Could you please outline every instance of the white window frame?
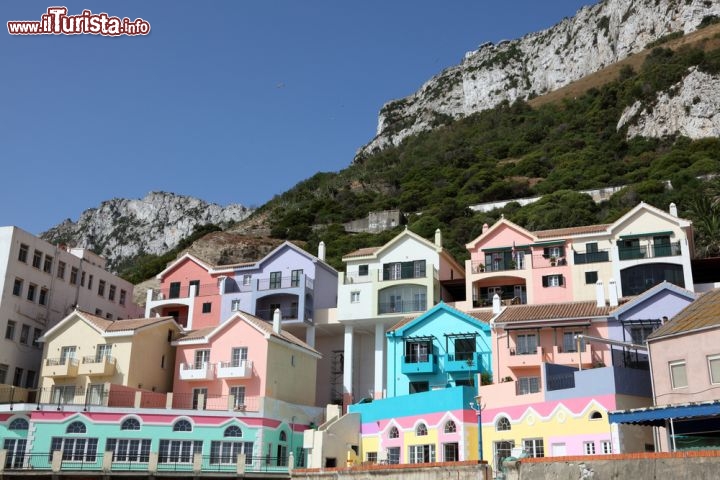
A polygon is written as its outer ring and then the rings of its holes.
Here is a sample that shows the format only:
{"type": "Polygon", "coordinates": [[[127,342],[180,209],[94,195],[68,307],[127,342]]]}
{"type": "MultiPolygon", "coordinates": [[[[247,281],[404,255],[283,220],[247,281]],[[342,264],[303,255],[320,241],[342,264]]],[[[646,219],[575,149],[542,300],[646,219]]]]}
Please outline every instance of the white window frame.
{"type": "Polygon", "coordinates": [[[604,440],[600,442],[602,455],[603,454],[612,454],[612,444],[610,440],[604,440]]]}
{"type": "Polygon", "coordinates": [[[231,302],[231,311],[235,312],[236,311],[240,311],[241,309],[241,300],[239,299],[233,299],[231,302]]]}
{"type": "Polygon", "coordinates": [[[593,441],[585,441],[587,442],[583,442],[583,450],[586,456],[587,455],[595,455],[596,453],[595,442],[593,441]]]}
{"type": "Polygon", "coordinates": [[[431,463],[436,461],[436,453],[435,444],[423,444],[419,445],[412,445],[408,446],[408,463],[412,464],[417,463],[431,463]]]}
{"type": "Polygon", "coordinates": [[[712,362],[716,362],[720,364],[720,355],[711,355],[707,357],[708,367],[709,380],[711,384],[715,385],[716,384],[720,384],[720,366],[719,364],[718,370],[718,374],[717,378],[714,378],[713,373],[712,362]]]}
{"type": "Polygon", "coordinates": [[[353,303],[359,303],[360,301],[360,291],[352,291],[350,297],[350,302],[353,303]]]}
{"type": "Polygon", "coordinates": [[[523,448],[530,457],[536,458],[540,458],[545,456],[544,451],[544,438],[528,438],[522,440],[523,448]],[[541,448],[543,452],[538,452],[541,448]]]}
{"type": "Polygon", "coordinates": [[[249,286],[251,285],[251,281],[252,275],[248,274],[244,274],[242,278],[242,285],[245,286],[249,286]]]}
{"type": "Polygon", "coordinates": [[[678,360],[676,361],[672,361],[668,363],[670,379],[671,383],[672,389],[679,389],[688,387],[687,374],[687,365],[685,360],[678,360]],[[684,385],[677,384],[674,372],[674,367],[682,367],[682,371],[684,375],[684,385]]]}

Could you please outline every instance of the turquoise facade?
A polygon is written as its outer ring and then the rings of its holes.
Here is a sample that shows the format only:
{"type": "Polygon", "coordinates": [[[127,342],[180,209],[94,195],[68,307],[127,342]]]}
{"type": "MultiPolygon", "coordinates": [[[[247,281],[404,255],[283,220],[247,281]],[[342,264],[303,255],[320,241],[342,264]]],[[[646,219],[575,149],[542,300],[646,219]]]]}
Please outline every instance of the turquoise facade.
{"type": "Polygon", "coordinates": [[[488,324],[455,309],[442,302],[416,318],[399,324],[386,333],[388,358],[387,367],[387,398],[454,386],[475,385],[477,374],[486,373],[491,375],[491,337],[490,328],[488,324]]]}

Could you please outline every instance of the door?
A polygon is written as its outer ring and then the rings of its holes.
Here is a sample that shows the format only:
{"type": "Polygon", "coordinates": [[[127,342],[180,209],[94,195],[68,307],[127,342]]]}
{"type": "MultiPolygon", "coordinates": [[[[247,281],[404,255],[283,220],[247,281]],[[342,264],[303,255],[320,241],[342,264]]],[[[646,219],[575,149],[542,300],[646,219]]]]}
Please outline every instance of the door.
{"type": "Polygon", "coordinates": [[[192,409],[199,409],[204,410],[206,409],[208,392],[207,388],[193,388],[193,398],[192,409]],[[200,405],[200,397],[202,394],[202,405],[200,405]],[[198,408],[201,406],[203,408],[198,408]]]}
{"type": "Polygon", "coordinates": [[[88,389],[87,394],[87,404],[92,405],[103,405],[104,389],[104,384],[91,384],[88,389]]]}
{"type": "Polygon", "coordinates": [[[180,294],[180,290],[181,284],[180,282],[173,282],[170,284],[169,291],[169,298],[173,299],[174,298],[179,298],[180,294]]]}
{"type": "Polygon", "coordinates": [[[493,443],[493,451],[494,449],[493,457],[494,467],[495,471],[504,471],[502,461],[506,458],[511,456],[512,449],[514,448],[514,441],[497,441],[493,443]]]}
{"type": "Polygon", "coordinates": [[[195,353],[195,362],[194,369],[198,370],[207,368],[209,361],[210,354],[210,350],[197,350],[195,353]]]}

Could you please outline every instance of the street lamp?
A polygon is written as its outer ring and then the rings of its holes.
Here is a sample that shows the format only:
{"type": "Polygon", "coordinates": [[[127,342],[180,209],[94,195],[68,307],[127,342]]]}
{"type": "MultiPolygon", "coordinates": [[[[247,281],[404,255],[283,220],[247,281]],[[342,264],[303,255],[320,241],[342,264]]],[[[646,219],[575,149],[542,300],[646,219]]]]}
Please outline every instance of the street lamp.
{"type": "Polygon", "coordinates": [[[469,404],[470,408],[476,412],[477,419],[478,433],[478,458],[481,463],[483,460],[483,451],[482,428],[482,409],[484,408],[481,401],[483,399],[479,393],[475,398],[475,402],[470,402],[469,404]]]}

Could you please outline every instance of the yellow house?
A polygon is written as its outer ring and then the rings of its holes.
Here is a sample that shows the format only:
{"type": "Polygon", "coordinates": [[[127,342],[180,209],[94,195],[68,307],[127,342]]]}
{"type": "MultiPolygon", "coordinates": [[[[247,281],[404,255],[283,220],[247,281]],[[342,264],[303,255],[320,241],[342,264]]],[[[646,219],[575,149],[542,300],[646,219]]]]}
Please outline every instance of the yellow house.
{"type": "Polygon", "coordinates": [[[134,391],[166,392],[172,388],[173,373],[175,360],[174,348],[170,343],[183,331],[172,317],[163,317],[117,320],[109,320],[76,309],[43,335],[39,341],[44,343],[38,403],[79,404],[107,405],[111,387],[114,395],[134,395],[134,391]]]}

